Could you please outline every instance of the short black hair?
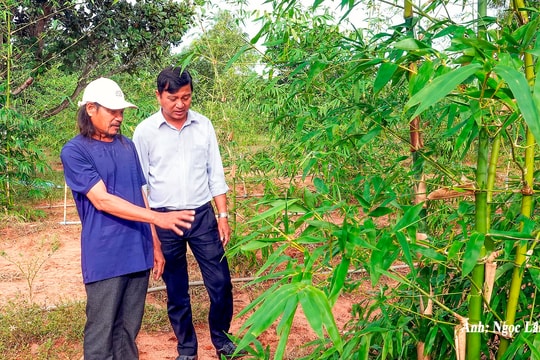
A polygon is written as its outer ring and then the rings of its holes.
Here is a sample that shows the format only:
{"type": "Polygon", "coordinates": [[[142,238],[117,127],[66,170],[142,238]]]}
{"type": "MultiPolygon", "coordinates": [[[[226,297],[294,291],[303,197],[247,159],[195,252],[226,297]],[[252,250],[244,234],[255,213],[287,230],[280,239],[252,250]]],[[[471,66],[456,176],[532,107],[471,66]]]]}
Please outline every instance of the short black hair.
{"type": "Polygon", "coordinates": [[[172,67],[172,66],[164,69],[160,72],[157,78],[157,90],[159,94],[164,93],[162,92],[167,91],[170,93],[175,93],[182,87],[189,84],[193,93],[193,85],[192,78],[190,74],[187,70],[184,70],[180,67],[172,67]]]}

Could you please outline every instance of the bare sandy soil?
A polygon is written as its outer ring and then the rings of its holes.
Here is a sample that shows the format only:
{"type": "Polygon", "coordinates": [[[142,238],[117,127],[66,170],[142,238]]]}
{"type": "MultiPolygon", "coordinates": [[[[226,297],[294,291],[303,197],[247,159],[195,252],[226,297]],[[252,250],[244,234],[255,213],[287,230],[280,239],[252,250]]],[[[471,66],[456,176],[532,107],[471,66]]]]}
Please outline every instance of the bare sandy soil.
{"type": "MultiPolygon", "coordinates": [[[[80,245],[79,241],[80,225],[76,224],[63,225],[64,219],[71,223],[79,220],[72,204],[66,208],[65,219],[63,202],[42,206],[47,215],[45,219],[37,223],[22,224],[14,221],[0,228],[0,287],[1,291],[0,305],[20,301],[33,302],[46,307],[79,300],[84,301],[85,295],[80,266],[80,245]]],[[[176,359],[176,339],[172,331],[141,333],[138,338],[141,360],[176,359]]],[[[296,317],[287,348],[289,359],[294,359],[302,354],[301,346],[316,338],[304,316],[300,313],[296,317]]],[[[210,342],[207,325],[203,320],[197,327],[199,342],[199,360],[216,359],[215,350],[210,342]]],[[[341,298],[334,308],[335,317],[341,328],[349,319],[352,306],[362,294],[347,296],[341,298]]],[[[235,283],[235,315],[253,300],[252,292],[241,283],[235,283]]],[[[274,350],[278,339],[272,329],[260,337],[260,341],[274,350]]],[[[148,301],[165,306],[163,293],[153,292],[148,295],[148,301]]],[[[242,320],[234,317],[231,331],[235,333],[242,324],[242,320]]],[[[192,281],[200,279],[193,276],[192,281]]]]}

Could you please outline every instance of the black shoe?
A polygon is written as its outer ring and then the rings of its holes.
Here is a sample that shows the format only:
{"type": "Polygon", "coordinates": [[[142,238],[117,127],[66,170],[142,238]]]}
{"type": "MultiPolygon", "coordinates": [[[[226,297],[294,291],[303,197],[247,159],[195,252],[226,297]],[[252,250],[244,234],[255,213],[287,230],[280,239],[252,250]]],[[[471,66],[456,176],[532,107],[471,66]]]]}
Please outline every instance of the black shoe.
{"type": "Polygon", "coordinates": [[[237,348],[232,342],[228,342],[221,348],[216,350],[216,354],[219,359],[223,359],[221,358],[224,357],[227,359],[234,359],[242,357],[248,355],[248,353],[244,350],[238,350],[237,352],[237,348]]]}
{"type": "Polygon", "coordinates": [[[180,355],[175,359],[178,360],[197,360],[198,358],[198,356],[196,355],[180,355]]]}

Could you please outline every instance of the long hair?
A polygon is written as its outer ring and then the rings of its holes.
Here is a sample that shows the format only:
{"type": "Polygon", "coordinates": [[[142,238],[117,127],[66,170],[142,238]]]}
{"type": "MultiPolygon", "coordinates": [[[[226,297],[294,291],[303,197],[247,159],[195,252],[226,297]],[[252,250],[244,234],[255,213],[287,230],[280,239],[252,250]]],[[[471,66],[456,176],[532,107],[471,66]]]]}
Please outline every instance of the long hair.
{"type": "Polygon", "coordinates": [[[181,67],[172,67],[172,66],[164,69],[160,72],[157,78],[157,89],[159,94],[163,94],[163,91],[167,91],[170,93],[175,93],[182,87],[189,84],[192,92],[193,92],[193,85],[192,78],[190,74],[187,70],[182,71],[181,67]]]}
{"type": "MultiPolygon", "coordinates": [[[[95,131],[95,128],[88,113],[86,109],[86,105],[82,105],[81,107],[80,105],[78,112],[77,123],[79,130],[80,134],[84,136],[85,137],[90,138],[94,135],[95,131]]],[[[99,107],[99,106],[96,102],[96,106],[99,107]]]]}

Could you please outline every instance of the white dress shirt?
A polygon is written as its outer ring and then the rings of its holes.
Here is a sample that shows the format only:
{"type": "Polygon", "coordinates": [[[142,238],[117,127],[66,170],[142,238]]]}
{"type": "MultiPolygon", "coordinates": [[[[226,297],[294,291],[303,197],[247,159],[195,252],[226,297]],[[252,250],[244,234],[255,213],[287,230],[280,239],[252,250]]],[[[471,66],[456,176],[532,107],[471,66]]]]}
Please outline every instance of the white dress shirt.
{"type": "Polygon", "coordinates": [[[216,196],[226,193],[228,189],[225,179],[224,172],[215,131],[211,122],[208,118],[192,110],[188,112],[187,120],[180,130],[167,123],[160,110],[143,121],[136,127],[133,138],[148,185],[148,200],[151,208],[165,208],[174,210],[185,209],[194,209],[205,204],[216,196]]]}

